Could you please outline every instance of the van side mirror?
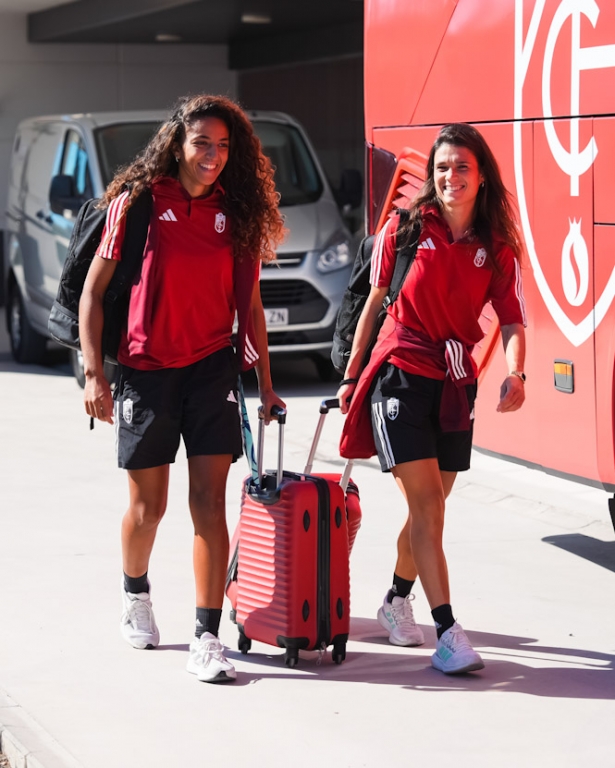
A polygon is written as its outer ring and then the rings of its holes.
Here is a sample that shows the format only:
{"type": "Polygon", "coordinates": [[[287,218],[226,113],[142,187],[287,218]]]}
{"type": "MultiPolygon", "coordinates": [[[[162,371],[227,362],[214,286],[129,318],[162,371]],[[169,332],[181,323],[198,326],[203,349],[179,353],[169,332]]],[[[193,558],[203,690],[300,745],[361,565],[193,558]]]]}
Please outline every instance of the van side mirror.
{"type": "Polygon", "coordinates": [[[52,177],[49,194],[50,206],[53,213],[63,215],[64,211],[68,209],[73,212],[78,211],[84,201],[81,196],[76,196],[75,189],[74,178],[69,175],[60,174],[52,177]]]}
{"type": "Polygon", "coordinates": [[[337,197],[339,203],[342,208],[348,206],[349,210],[358,207],[361,203],[363,195],[363,182],[361,173],[355,169],[344,169],[341,175],[339,189],[337,197]]]}

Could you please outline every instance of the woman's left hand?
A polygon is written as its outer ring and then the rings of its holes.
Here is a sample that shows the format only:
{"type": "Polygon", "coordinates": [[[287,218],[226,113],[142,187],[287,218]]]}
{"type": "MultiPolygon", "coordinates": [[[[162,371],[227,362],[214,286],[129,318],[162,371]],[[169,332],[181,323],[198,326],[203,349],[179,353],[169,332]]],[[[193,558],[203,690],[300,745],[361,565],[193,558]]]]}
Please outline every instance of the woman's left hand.
{"type": "Polygon", "coordinates": [[[504,381],[500,390],[500,400],[496,410],[501,413],[517,411],[522,406],[525,399],[525,384],[517,375],[508,375],[504,381]]]}
{"type": "Polygon", "coordinates": [[[259,393],[263,408],[265,425],[268,425],[272,419],[271,414],[271,408],[276,405],[282,408],[286,409],[286,405],[284,401],[279,398],[272,388],[267,390],[261,390],[259,393]]]}

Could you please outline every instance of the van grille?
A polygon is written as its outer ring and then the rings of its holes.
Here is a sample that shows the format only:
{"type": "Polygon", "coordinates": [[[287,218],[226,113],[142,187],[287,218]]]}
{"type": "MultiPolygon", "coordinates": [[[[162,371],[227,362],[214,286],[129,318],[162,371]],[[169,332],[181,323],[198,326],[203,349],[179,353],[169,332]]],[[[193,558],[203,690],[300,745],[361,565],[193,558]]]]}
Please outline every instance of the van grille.
{"type": "Polygon", "coordinates": [[[311,284],[301,280],[269,280],[263,279],[260,283],[261,296],[265,308],[289,308],[289,323],[308,323],[319,322],[325,315],[329,307],[329,302],[311,284]]]}
{"type": "Polygon", "coordinates": [[[301,280],[262,280],[260,284],[262,300],[265,307],[288,307],[301,304],[309,303],[323,298],[321,294],[310,284],[301,280]]]}

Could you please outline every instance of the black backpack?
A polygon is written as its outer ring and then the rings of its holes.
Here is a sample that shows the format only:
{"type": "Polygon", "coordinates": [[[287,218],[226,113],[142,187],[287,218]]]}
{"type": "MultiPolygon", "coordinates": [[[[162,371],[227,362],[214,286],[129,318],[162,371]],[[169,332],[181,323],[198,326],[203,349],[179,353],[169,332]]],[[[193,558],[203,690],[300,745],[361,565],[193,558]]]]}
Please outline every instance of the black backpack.
{"type": "MultiPolygon", "coordinates": [[[[334,369],[343,376],[347,366],[358,321],[372,286],[369,282],[372,252],[375,236],[371,235],[364,238],[359,247],[348,286],[343,296],[335,327],[331,357],[334,369]]],[[[369,357],[379,331],[385,318],[387,309],[397,298],[417,251],[421,227],[417,225],[413,230],[408,242],[398,249],[395,267],[389,291],[383,302],[383,307],[376,322],[372,338],[365,356],[364,364],[369,357]]],[[[399,228],[408,221],[409,213],[406,209],[399,209],[399,228]]]]}
{"type": "MultiPolygon", "coordinates": [[[[92,199],[85,202],[78,213],[71,236],[56,299],[51,310],[48,327],[52,339],[73,349],[80,349],[79,326],[79,303],[87,273],[101,240],[107,211],[96,207],[98,200],[92,199]]],[[[126,213],[126,225],[121,257],[104,296],[104,321],[102,341],[103,359],[116,361],[121,333],[127,321],[130,288],[139,276],[146,242],[152,208],[152,197],[150,189],[146,189],[136,199],[126,213]]]]}

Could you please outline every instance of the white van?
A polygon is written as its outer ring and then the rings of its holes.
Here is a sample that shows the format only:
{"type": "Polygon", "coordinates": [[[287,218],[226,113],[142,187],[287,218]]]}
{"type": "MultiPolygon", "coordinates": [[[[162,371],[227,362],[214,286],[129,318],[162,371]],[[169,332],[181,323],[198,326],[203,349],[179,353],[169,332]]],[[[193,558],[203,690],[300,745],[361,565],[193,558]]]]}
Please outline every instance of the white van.
{"type": "MultiPolygon", "coordinates": [[[[13,357],[20,363],[42,363],[48,338],[47,321],[57,289],[76,212],[87,198],[100,196],[118,168],[131,160],[144,146],[166,115],[161,112],[119,112],[31,118],[20,123],[14,140],[8,190],[7,225],[4,234],[4,289],[7,325],[13,357]]],[[[353,258],[350,234],[343,221],[340,210],[303,128],[289,116],[278,112],[250,112],[250,118],[276,170],[275,178],[289,235],[277,253],[277,263],[262,269],[261,289],[268,325],[270,353],[300,353],[312,356],[322,379],[328,379],[332,373],[329,355],[337,311],[350,274],[353,258]]],[[[344,203],[359,205],[361,192],[360,179],[346,171],[344,187],[350,191],[344,203]]],[[[77,378],[83,383],[80,355],[73,354],[72,362],[77,378]]]]}

